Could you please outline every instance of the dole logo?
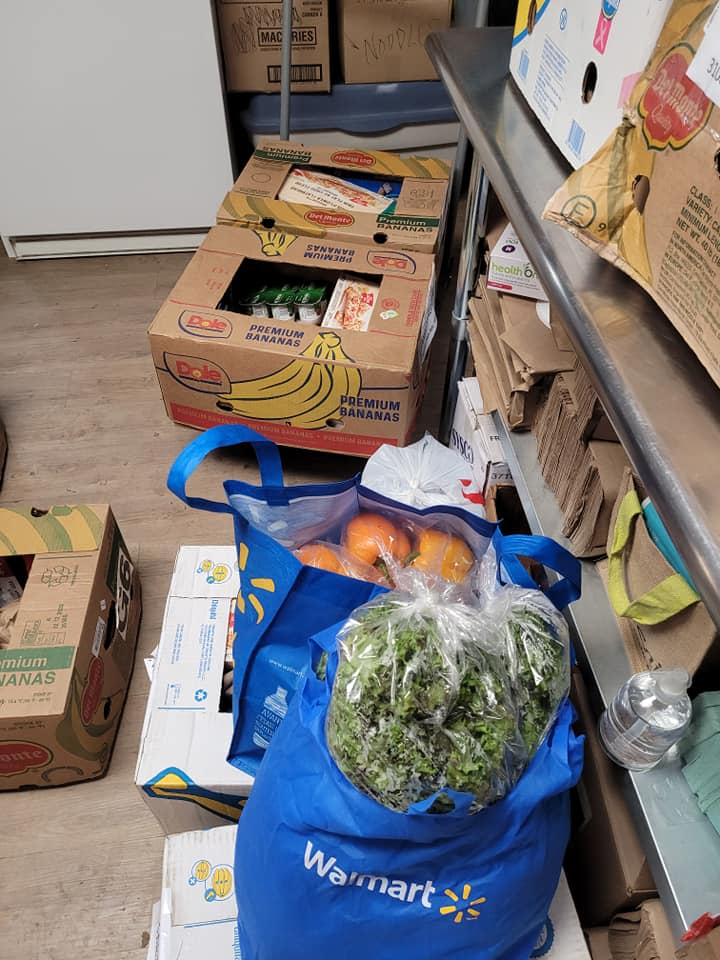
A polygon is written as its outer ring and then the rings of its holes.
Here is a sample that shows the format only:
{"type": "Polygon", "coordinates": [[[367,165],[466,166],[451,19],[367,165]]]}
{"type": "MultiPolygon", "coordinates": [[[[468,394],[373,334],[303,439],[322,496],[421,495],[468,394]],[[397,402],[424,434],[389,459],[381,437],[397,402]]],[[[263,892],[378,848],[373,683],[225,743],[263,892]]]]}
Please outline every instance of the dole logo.
{"type": "Polygon", "coordinates": [[[53,759],[53,753],[44,746],[35,743],[23,741],[5,741],[0,744],[0,776],[11,776],[25,773],[48,765],[53,759]]]}
{"type": "Polygon", "coordinates": [[[224,370],[218,365],[206,360],[184,355],[177,355],[166,353],[164,357],[167,371],[175,380],[185,387],[196,391],[208,393],[228,393],[231,389],[230,378],[224,370]]]}
{"type": "Polygon", "coordinates": [[[398,272],[407,275],[413,275],[416,270],[416,262],[410,257],[397,251],[387,252],[375,250],[370,250],[367,255],[367,259],[370,265],[383,271],[398,272]]]}
{"type": "Polygon", "coordinates": [[[377,159],[369,154],[358,150],[346,150],[333,153],[331,157],[331,162],[340,165],[366,167],[371,167],[375,165],[377,159]]]}
{"type": "Polygon", "coordinates": [[[183,311],[180,315],[178,323],[181,329],[192,336],[209,339],[228,338],[232,332],[232,324],[227,318],[216,316],[209,316],[190,311],[183,311]]]}
{"type": "Polygon", "coordinates": [[[324,226],[348,226],[354,224],[355,220],[351,214],[337,211],[323,210],[309,210],[304,217],[309,222],[324,226]]]}
{"type": "Polygon", "coordinates": [[[103,686],[104,674],[104,666],[102,660],[95,656],[91,660],[89,665],[86,683],[83,693],[81,703],[81,719],[83,724],[87,726],[90,722],[97,708],[101,698],[103,686]]]}
{"type": "Polygon", "coordinates": [[[712,103],[699,87],[694,84],[687,75],[687,69],[696,51],[685,43],[672,47],[658,67],[652,80],[638,104],[638,111],[643,121],[642,129],[648,148],[662,151],[669,146],[676,150],[684,148],[705,126],[712,108],[712,103]]]}

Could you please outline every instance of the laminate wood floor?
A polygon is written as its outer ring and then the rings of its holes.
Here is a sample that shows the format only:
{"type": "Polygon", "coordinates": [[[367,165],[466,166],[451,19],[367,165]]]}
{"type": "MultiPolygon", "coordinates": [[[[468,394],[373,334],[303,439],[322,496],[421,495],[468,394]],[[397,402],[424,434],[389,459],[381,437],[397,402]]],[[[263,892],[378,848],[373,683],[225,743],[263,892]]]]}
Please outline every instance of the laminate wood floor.
{"type": "MultiPolygon", "coordinates": [[[[142,661],[157,643],[174,560],[179,544],[231,543],[232,531],[228,519],[186,508],[167,491],[164,481],[171,461],[196,434],[166,419],[145,333],[153,315],[188,260],[185,254],[16,263],[0,256],[0,414],[8,433],[9,453],[0,499],[5,503],[23,501],[39,506],[67,502],[110,502],[137,564],[142,582],[144,609],[135,670],[109,771],[102,780],[60,788],[0,794],[0,960],[140,960],[145,957],[151,906],[160,891],[163,831],[135,789],[133,775],[149,683],[142,661]]],[[[333,480],[346,477],[363,466],[360,460],[294,450],[282,452],[290,482],[333,480]]],[[[251,458],[235,451],[209,459],[190,490],[221,499],[221,481],[231,476],[256,482],[257,472],[251,458]]],[[[443,343],[436,344],[430,386],[425,425],[434,427],[442,383],[443,343]]]]}

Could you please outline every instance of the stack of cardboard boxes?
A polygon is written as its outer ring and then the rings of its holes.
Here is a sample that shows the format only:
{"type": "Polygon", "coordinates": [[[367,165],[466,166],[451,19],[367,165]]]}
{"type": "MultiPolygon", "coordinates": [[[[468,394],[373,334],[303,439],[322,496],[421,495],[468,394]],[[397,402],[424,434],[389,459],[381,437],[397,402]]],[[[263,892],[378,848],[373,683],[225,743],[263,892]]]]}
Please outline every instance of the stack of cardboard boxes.
{"type": "Polygon", "coordinates": [[[437,159],[403,158],[389,153],[329,148],[304,149],[301,144],[262,143],[219,209],[218,220],[159,311],[149,331],[152,352],[168,415],[176,422],[199,428],[226,423],[244,422],[284,445],[368,456],[383,443],[405,445],[413,433],[425,387],[429,352],[436,328],[434,256],[441,239],[447,198],[449,168],[437,159]]]}
{"type": "MultiPolygon", "coordinates": [[[[450,26],[452,6],[449,0],[340,0],[337,7],[339,34],[339,53],[344,83],[353,84],[432,80],[437,76],[424,49],[425,38],[433,32],[450,26]]],[[[278,0],[216,0],[227,89],[242,92],[279,92],[282,36],[282,2],[278,0]]],[[[292,59],[291,76],[293,92],[325,92],[331,89],[331,68],[333,57],[328,0],[294,0],[292,19],[292,59]]]]}

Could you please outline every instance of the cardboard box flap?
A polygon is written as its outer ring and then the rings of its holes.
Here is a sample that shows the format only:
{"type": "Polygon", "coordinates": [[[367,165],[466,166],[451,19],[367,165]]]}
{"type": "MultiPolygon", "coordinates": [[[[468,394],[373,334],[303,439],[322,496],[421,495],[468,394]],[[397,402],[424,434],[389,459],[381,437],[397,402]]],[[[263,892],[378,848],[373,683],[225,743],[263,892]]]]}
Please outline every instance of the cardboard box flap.
{"type": "MultiPolygon", "coordinates": [[[[241,230],[221,225],[211,229],[197,252],[265,261],[271,259],[309,268],[330,269],[380,276],[431,280],[434,270],[433,254],[386,249],[381,245],[365,245],[327,239],[319,243],[310,238],[267,229],[241,230]]],[[[221,293],[225,286],[219,281],[220,286],[207,291],[212,294],[221,293]]],[[[188,275],[187,269],[181,277],[179,283],[188,275]]],[[[208,305],[214,299],[211,295],[206,301],[208,305]]]]}
{"type": "Polygon", "coordinates": [[[705,936],[698,940],[682,945],[676,954],[679,960],[720,960],[720,927],[716,927],[705,936]]]}
{"type": "Polygon", "coordinates": [[[233,863],[236,826],[226,826],[209,830],[188,832],[168,837],[165,844],[163,871],[163,887],[171,892],[172,926],[179,926],[235,920],[238,914],[233,881],[233,863]]]}
{"type": "Polygon", "coordinates": [[[97,550],[103,538],[109,509],[107,505],[76,505],[72,506],[54,506],[45,511],[29,506],[0,506],[0,556],[54,553],[87,552],[97,550]]]}
{"type": "MultiPolygon", "coordinates": [[[[371,174],[376,173],[400,177],[409,177],[448,180],[450,175],[450,165],[445,161],[435,157],[406,156],[384,151],[369,151],[352,148],[344,149],[328,145],[314,145],[309,148],[294,142],[272,141],[263,141],[255,150],[252,157],[289,166],[300,164],[344,169],[371,174]]],[[[236,183],[236,188],[241,181],[242,177],[236,183]]]]}
{"type": "Polygon", "coordinates": [[[588,944],[592,960],[613,960],[609,945],[609,929],[606,925],[599,927],[592,927],[585,930],[585,934],[588,944]]]}

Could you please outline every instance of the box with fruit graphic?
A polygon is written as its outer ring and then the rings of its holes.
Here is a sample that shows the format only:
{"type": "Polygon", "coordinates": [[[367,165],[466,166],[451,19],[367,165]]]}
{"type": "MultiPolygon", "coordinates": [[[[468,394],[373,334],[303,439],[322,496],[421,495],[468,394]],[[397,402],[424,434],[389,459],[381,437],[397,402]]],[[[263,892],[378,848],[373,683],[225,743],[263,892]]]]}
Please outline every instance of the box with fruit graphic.
{"type": "Polygon", "coordinates": [[[436,325],[433,303],[433,256],[337,242],[325,242],[264,229],[242,230],[220,226],[212,229],[160,309],[149,330],[152,353],[168,415],[176,422],[199,428],[242,421],[283,445],[368,456],[383,443],[404,445],[411,437],[424,389],[429,349],[436,325]]]}
{"type": "Polygon", "coordinates": [[[33,786],[52,786],[101,777],[108,765],[131,675],[141,611],[140,582],[110,508],[104,505],[55,506],[45,510],[20,506],[0,507],[0,791],[33,786]]]}
{"type": "Polygon", "coordinates": [[[431,253],[436,250],[441,236],[448,189],[449,165],[438,158],[400,156],[393,153],[319,146],[307,147],[297,143],[267,142],[257,148],[218,211],[217,222],[226,225],[272,229],[319,238],[331,238],[354,243],[372,243],[431,253]]]}

